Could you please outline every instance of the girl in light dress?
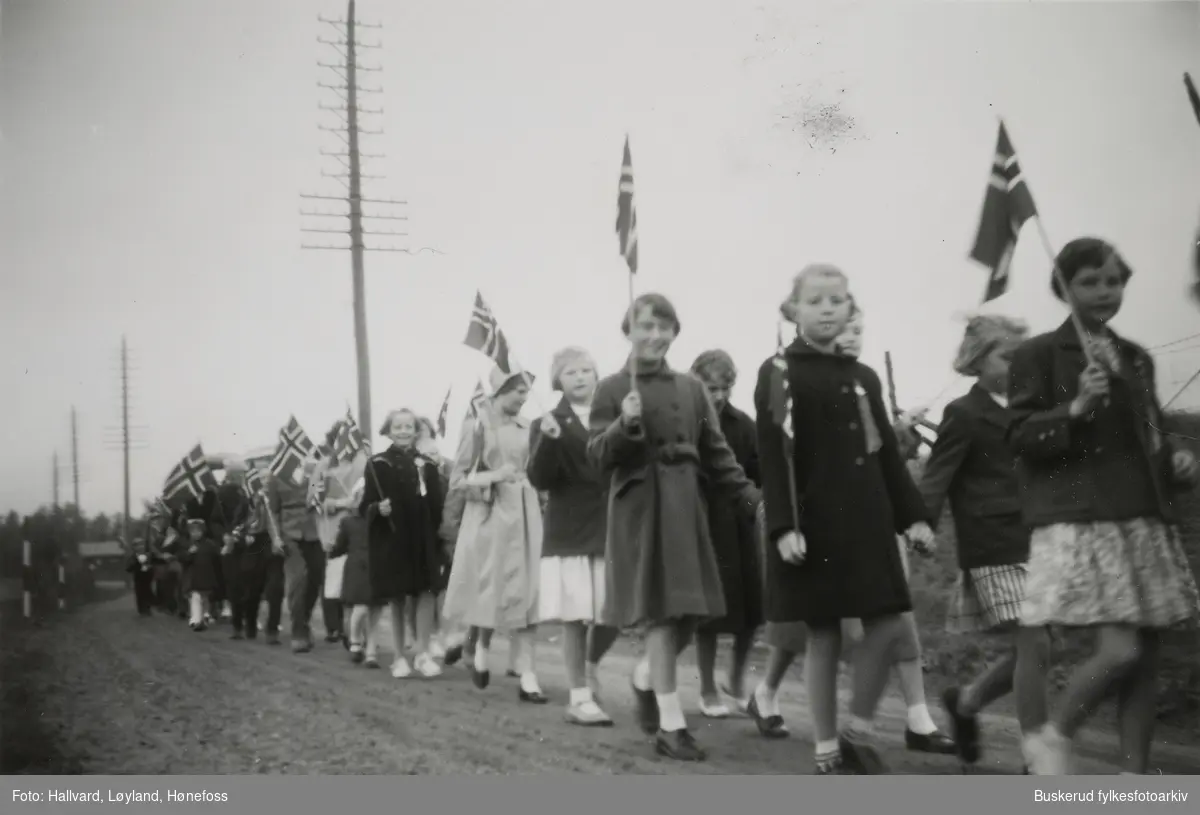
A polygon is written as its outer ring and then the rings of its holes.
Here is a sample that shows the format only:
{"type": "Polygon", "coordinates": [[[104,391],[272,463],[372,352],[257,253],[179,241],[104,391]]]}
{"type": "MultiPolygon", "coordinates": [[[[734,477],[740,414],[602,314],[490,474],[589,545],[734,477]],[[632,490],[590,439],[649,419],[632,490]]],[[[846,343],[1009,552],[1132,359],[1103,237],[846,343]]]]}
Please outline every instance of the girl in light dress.
{"type": "Polygon", "coordinates": [[[598,379],[596,366],[589,352],[572,346],[556,352],[551,363],[551,386],[564,395],[558,405],[532,425],[528,476],[533,486],[547,494],[544,518],[545,530],[540,568],[539,615],[541,622],[561,624],[563,654],[570,691],[565,717],[568,722],[583,726],[612,726],[612,719],[602,710],[597,699],[599,662],[617,638],[618,631],[601,623],[605,597],[605,554],[608,489],[602,475],[590,460],[587,452],[591,406],[598,379]]]}
{"type": "Polygon", "coordinates": [[[1008,440],[1021,465],[1023,516],[1033,528],[1021,623],[1027,627],[1063,626],[1090,628],[1097,638],[1093,655],[1072,673],[1059,710],[1044,727],[1025,737],[1024,752],[1033,774],[1052,775],[1070,773],[1071,742],[1081,725],[1111,691],[1117,695],[1123,771],[1136,774],[1146,773],[1155,721],[1157,655],[1163,630],[1195,622],[1200,612],[1200,596],[1180,540],[1172,494],[1197,484],[1197,459],[1163,431],[1152,358],[1142,347],[1116,334],[1108,325],[1119,311],[1132,270],[1109,243],[1095,238],[1079,238],[1064,246],[1057,259],[1051,290],[1074,310],[1079,326],[1069,319],[1056,330],[1027,340],[1012,356],[1007,399],[1015,420],[1008,440]]]}
{"type": "Polygon", "coordinates": [[[464,427],[450,481],[450,490],[463,490],[466,500],[443,605],[444,618],[470,628],[463,652],[475,686],[483,690],[490,682],[489,651],[494,630],[513,631],[519,642],[518,669],[520,702],[546,704],[535,670],[535,643],[538,608],[538,579],[542,550],[543,527],[538,494],[527,478],[530,437],[529,423],[519,415],[527,399],[533,376],[523,372],[505,372],[496,367],[489,376],[492,397],[464,427]]]}
{"type": "Polygon", "coordinates": [[[806,267],[794,279],[780,314],[799,328],[797,340],[761,366],[755,396],[759,448],[766,512],[769,643],[773,646],[766,679],[750,698],[749,711],[765,735],[784,726],[775,694],[778,679],[796,654],[790,650],[797,624],[807,624],[805,679],[812,709],[817,773],[879,773],[887,771],[873,744],[873,721],[894,660],[893,652],[906,633],[902,614],[913,609],[896,534],[903,534],[926,550],[934,545],[926,508],[898,451],[883,402],[882,386],[873,370],[837,351],[836,342],[852,315],[847,276],[840,270],[824,264],[806,267]],[[842,620],[861,618],[865,634],[856,648],[850,721],[839,733],[837,725],[837,678],[842,648],[842,620]]]}

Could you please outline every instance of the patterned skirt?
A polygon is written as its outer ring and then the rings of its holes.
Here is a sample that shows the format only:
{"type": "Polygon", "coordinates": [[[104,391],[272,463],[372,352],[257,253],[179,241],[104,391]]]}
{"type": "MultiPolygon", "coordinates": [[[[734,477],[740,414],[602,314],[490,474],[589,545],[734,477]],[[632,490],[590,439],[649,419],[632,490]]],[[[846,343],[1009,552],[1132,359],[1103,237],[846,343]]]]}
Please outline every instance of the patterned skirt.
{"type": "Polygon", "coordinates": [[[1009,565],[977,567],[960,572],[948,611],[946,625],[947,631],[954,634],[964,634],[999,631],[1016,627],[1020,620],[1022,607],[1025,596],[1028,571],[1026,563],[1009,565]]]}
{"type": "Polygon", "coordinates": [[[1025,598],[1020,615],[1023,626],[1088,626],[1114,624],[1160,629],[1195,623],[1200,614],[1200,595],[1176,529],[1155,518],[1140,518],[1128,521],[1049,525],[1033,531],[1025,598]]]}

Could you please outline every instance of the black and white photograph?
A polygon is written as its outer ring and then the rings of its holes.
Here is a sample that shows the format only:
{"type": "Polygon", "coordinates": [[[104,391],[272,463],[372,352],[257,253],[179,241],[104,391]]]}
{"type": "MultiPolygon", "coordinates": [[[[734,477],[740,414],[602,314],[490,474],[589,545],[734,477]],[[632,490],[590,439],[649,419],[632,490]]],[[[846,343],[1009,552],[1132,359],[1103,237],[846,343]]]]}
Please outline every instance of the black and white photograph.
{"type": "MultiPolygon", "coordinates": [[[[13,776],[13,806],[75,799],[20,797],[20,777],[143,776],[183,776],[1200,776],[1200,2],[705,0],[0,0],[0,427],[0,775],[13,776]]],[[[116,800],[237,811],[250,804],[206,780],[203,798],[116,800]]]]}

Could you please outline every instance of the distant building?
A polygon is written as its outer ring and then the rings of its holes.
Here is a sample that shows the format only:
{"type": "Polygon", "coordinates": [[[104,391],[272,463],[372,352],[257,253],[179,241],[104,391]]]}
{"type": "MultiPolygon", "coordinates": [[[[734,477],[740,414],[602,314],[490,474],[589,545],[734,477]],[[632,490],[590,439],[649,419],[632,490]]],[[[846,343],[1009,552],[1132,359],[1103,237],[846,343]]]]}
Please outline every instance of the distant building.
{"type": "Polygon", "coordinates": [[[79,542],[78,551],[83,567],[94,574],[104,576],[119,577],[123,575],[127,557],[126,551],[122,543],[118,540],[110,540],[95,542],[79,542]]]}

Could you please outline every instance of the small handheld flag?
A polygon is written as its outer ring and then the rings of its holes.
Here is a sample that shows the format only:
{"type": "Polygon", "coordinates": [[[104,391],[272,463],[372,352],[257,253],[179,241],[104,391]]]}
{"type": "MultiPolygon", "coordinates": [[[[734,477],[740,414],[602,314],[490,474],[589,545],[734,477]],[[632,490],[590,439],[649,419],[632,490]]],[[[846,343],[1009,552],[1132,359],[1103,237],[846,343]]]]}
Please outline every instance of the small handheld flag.
{"type": "Polygon", "coordinates": [[[452,389],[448,389],[446,393],[437,417],[435,430],[438,437],[445,438],[447,431],[447,422],[449,406],[452,389]]]}
{"type": "Polygon", "coordinates": [[[481,293],[477,292],[464,344],[484,354],[493,360],[504,373],[510,372],[508,343],[492,311],[483,298],[481,293]]]}
{"type": "Polygon", "coordinates": [[[620,252],[627,262],[631,274],[636,274],[638,269],[638,242],[636,209],[634,199],[634,185],[630,145],[628,135],[625,141],[618,197],[618,211],[615,229],[619,239],[620,252]]]}
{"type": "Polygon", "coordinates": [[[209,489],[215,489],[218,485],[200,445],[196,445],[188,455],[177,464],[168,477],[163,490],[163,497],[165,504],[173,509],[181,509],[190,499],[198,499],[209,489]]]}
{"type": "Polygon", "coordinates": [[[299,484],[299,479],[304,463],[316,454],[315,446],[295,417],[291,416],[288,422],[279,432],[279,443],[269,467],[271,474],[277,478],[299,484]]]}
{"type": "Polygon", "coordinates": [[[1009,280],[1009,270],[1019,231],[1025,222],[1037,215],[1037,211],[1021,171],[1016,154],[1003,123],[1001,123],[990,177],[983,204],[977,236],[969,257],[989,268],[990,274],[983,302],[988,302],[999,297],[1007,291],[1009,280]]]}

